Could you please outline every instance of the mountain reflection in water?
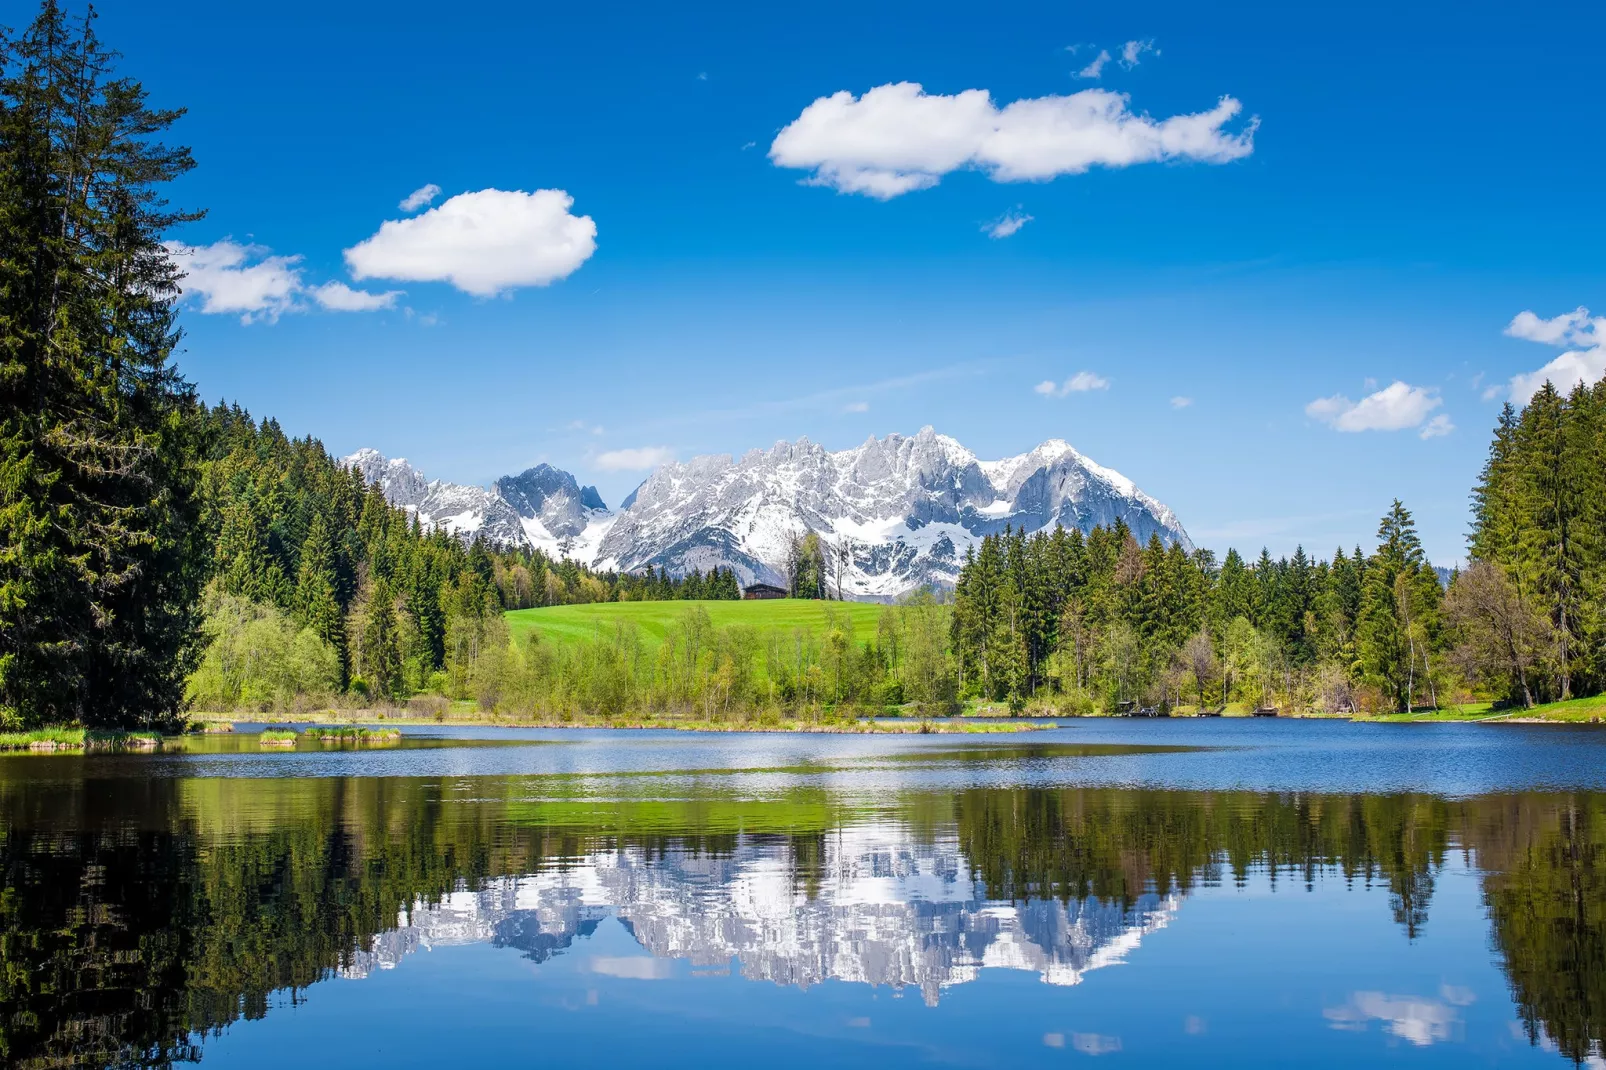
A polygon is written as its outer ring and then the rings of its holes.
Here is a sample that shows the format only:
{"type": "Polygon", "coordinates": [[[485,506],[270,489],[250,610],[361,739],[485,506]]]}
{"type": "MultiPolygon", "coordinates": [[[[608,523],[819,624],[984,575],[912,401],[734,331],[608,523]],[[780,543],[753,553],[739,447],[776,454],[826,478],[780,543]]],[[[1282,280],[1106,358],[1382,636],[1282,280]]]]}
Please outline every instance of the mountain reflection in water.
{"type": "MultiPolygon", "coordinates": [[[[1402,943],[1432,931],[1435,884],[1452,863],[1474,866],[1494,946],[1530,1041],[1577,1062],[1600,1056],[1606,1023],[1606,795],[1580,792],[1445,798],[1422,795],[1282,795],[1115,789],[970,789],[947,795],[913,792],[867,805],[809,787],[754,800],[696,792],[685,798],[541,798],[538,778],[108,779],[0,782],[0,871],[0,1058],[13,1067],[159,1064],[203,1058],[206,1036],[241,1018],[256,1019],[321,979],[397,966],[418,948],[485,942],[548,963],[615,918],[652,958],[594,959],[593,973],[638,976],[661,960],[801,989],[832,980],[917,990],[929,1005],[995,967],[1068,986],[1125,957],[1167,924],[1184,926],[1193,892],[1265,879],[1283,890],[1303,890],[1329,878],[1384,892],[1402,943]]],[[[1449,1036],[1457,1004],[1447,997],[1424,1010],[1381,993],[1360,992],[1325,1014],[1341,1030],[1378,1020],[1415,1045],[1449,1036]]],[[[1054,1034],[1043,1045],[1112,1051],[1113,1037],[1054,1034]]]]}

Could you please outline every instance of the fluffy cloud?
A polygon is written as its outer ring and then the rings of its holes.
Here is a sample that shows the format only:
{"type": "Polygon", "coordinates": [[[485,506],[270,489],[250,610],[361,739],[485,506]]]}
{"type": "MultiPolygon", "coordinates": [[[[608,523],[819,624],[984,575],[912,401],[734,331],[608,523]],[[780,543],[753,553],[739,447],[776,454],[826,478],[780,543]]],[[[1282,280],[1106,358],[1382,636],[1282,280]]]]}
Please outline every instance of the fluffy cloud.
{"type": "Polygon", "coordinates": [[[429,183],[412,192],[399,203],[398,208],[405,212],[414,212],[432,203],[442,192],[441,187],[433,183],[429,183]]]}
{"type": "MultiPolygon", "coordinates": [[[[1395,382],[1355,402],[1342,395],[1318,399],[1308,404],[1305,409],[1307,415],[1343,432],[1380,431],[1394,431],[1421,426],[1442,402],[1435,389],[1411,386],[1401,381],[1395,382]]],[[[1453,429],[1447,417],[1439,416],[1423,434],[1423,438],[1444,434],[1453,429]]]]}
{"type": "Polygon", "coordinates": [[[322,308],[332,311],[371,311],[394,308],[403,291],[390,291],[375,293],[354,289],[339,281],[332,281],[307,291],[322,308]]]}
{"type": "MultiPolygon", "coordinates": [[[[1515,404],[1525,404],[1547,381],[1564,393],[1579,384],[1591,385],[1606,376],[1606,316],[1592,316],[1586,307],[1548,319],[1542,319],[1530,311],[1520,312],[1509,324],[1504,333],[1512,337],[1562,347],[1579,347],[1562,353],[1535,371],[1514,376],[1509,380],[1509,398],[1515,404]]],[[[1496,386],[1484,392],[1486,400],[1498,396],[1501,389],[1496,386]]]]}
{"type": "Polygon", "coordinates": [[[1596,347],[1606,340],[1606,317],[1592,317],[1586,307],[1581,306],[1573,311],[1548,319],[1542,319],[1528,309],[1515,316],[1504,332],[1511,337],[1553,345],[1573,345],[1596,347]]]}
{"type": "Polygon", "coordinates": [[[563,190],[509,191],[489,189],[457,195],[416,217],[386,221],[374,235],[344,252],[348,267],[355,279],[382,278],[410,281],[446,281],[465,292],[479,296],[492,296],[514,287],[547,285],[571,274],[595,252],[596,225],[590,217],[571,215],[572,198],[563,190]]]}
{"type": "Polygon", "coordinates": [[[1065,397],[1072,393],[1078,393],[1096,390],[1108,390],[1109,380],[1092,372],[1084,370],[1077,373],[1062,383],[1057,384],[1051,380],[1046,380],[1034,386],[1034,392],[1045,397],[1065,397]]]}
{"type": "Polygon", "coordinates": [[[242,323],[275,322],[283,313],[306,311],[302,297],[308,297],[325,310],[360,312],[394,308],[401,290],[376,294],[358,290],[336,281],[309,288],[302,279],[301,256],[273,256],[267,248],[224,239],[207,246],[194,246],[172,240],[163,244],[183,275],[180,288],[186,297],[200,297],[199,311],[206,314],[239,314],[242,323]]]}
{"type": "Polygon", "coordinates": [[[983,231],[991,238],[996,240],[1006,238],[1016,233],[1035,217],[1022,213],[1017,210],[1005,214],[984,227],[983,231]]]}
{"type": "Polygon", "coordinates": [[[1250,120],[1239,133],[1228,133],[1223,127],[1243,111],[1239,100],[1225,96],[1211,110],[1159,120],[1130,111],[1126,95],[1093,88],[1070,95],[1021,99],[999,109],[985,90],[975,89],[952,95],[927,94],[919,84],[906,82],[875,87],[857,98],[845,90],[816,100],[776,136],[768,155],[775,165],[812,171],[811,183],[885,199],[935,185],[943,175],[968,166],[984,170],[995,181],[1037,181],[1086,171],[1095,166],[1120,167],[1171,159],[1223,163],[1250,155],[1258,120],[1250,120]]]}
{"type": "Polygon", "coordinates": [[[1101,50],[1094,59],[1076,73],[1076,77],[1083,79],[1100,79],[1104,66],[1112,59],[1110,53],[1105,50],[1101,50]]]}
{"type": "Polygon", "coordinates": [[[659,446],[628,448],[603,452],[596,457],[595,463],[598,468],[607,471],[635,471],[655,468],[674,459],[674,453],[670,448],[659,446]]]}
{"type": "Polygon", "coordinates": [[[208,314],[240,314],[242,324],[260,320],[275,321],[282,313],[296,309],[296,294],[302,289],[298,256],[272,256],[267,248],[224,239],[207,246],[195,246],[175,241],[164,242],[167,252],[183,275],[180,285],[185,297],[200,297],[200,312],[208,314]]]}

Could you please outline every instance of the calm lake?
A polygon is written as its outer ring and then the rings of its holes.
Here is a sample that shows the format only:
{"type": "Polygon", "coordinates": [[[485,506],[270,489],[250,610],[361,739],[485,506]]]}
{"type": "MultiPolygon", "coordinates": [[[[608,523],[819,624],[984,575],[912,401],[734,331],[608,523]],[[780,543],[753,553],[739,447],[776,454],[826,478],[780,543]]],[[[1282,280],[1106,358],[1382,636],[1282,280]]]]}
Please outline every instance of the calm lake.
{"type": "Polygon", "coordinates": [[[549,1065],[1010,1067],[1086,1062],[1151,1066],[1606,1066],[1606,731],[1584,727],[1223,721],[1090,722],[1008,737],[409,730],[401,745],[261,752],[253,736],[201,740],[186,754],[0,757],[0,1062],[13,1067],[160,1065],[198,1061],[208,1067],[549,1065]]]}

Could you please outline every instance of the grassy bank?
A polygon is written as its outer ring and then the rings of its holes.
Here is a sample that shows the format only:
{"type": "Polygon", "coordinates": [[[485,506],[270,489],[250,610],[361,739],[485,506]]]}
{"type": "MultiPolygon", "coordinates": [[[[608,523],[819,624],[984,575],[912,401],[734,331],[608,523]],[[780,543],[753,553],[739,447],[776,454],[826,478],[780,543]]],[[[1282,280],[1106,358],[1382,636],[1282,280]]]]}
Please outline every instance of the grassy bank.
{"type": "Polygon", "coordinates": [[[735,716],[720,720],[696,718],[642,716],[622,714],[609,718],[514,717],[482,711],[469,702],[458,702],[441,718],[417,714],[404,708],[356,710],[346,709],[282,715],[199,714],[217,719],[202,724],[230,724],[221,717],[237,718],[268,724],[338,726],[308,729],[299,734],[292,729],[268,729],[261,733],[265,743],[270,736],[280,744],[293,746],[297,738],[357,742],[391,740],[394,729],[354,727],[382,722],[389,726],[651,729],[720,732],[766,732],[920,734],[981,734],[1026,732],[1055,727],[1052,723],[1021,721],[934,720],[915,716],[889,717],[825,716],[815,719],[767,715],[735,716]]]}
{"type": "Polygon", "coordinates": [[[1495,709],[1492,703],[1480,702],[1409,714],[1393,714],[1355,719],[1383,722],[1431,722],[1448,721],[1526,723],[1593,723],[1606,722],[1606,694],[1585,698],[1536,705],[1528,709],[1514,708],[1495,709]]]}
{"type": "Polygon", "coordinates": [[[76,728],[48,727],[29,731],[0,733],[0,752],[41,752],[107,750],[153,750],[161,747],[164,737],[158,732],[99,732],[76,728]]]}

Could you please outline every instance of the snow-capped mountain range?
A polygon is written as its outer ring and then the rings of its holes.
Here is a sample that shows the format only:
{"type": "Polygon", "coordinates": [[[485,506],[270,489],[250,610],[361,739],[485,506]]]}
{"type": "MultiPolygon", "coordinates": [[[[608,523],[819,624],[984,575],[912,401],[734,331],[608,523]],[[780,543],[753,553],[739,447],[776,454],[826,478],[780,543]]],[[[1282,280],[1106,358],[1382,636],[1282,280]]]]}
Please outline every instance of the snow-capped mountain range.
{"type": "Polygon", "coordinates": [[[983,462],[958,442],[927,427],[913,436],[872,437],[858,447],[831,452],[805,438],[745,454],[704,456],[659,467],[613,512],[607,510],[594,488],[580,486],[570,474],[544,464],[496,482],[490,490],[427,480],[404,461],[363,449],[345,460],[382,488],[391,502],[415,512],[424,523],[508,543],[522,543],[599,568],[635,571],[650,565],[678,574],[717,566],[733,568],[742,582],[782,582],[791,538],[811,530],[848,560],[842,584],[846,597],[888,599],[925,584],[952,585],[968,546],[1008,525],[1034,532],[1060,525],[1083,530],[1123,520],[1141,542],[1153,534],[1191,550],[1192,544],[1174,513],[1120,474],[1091,461],[1062,440],[1050,440],[1019,456],[983,462]]]}

